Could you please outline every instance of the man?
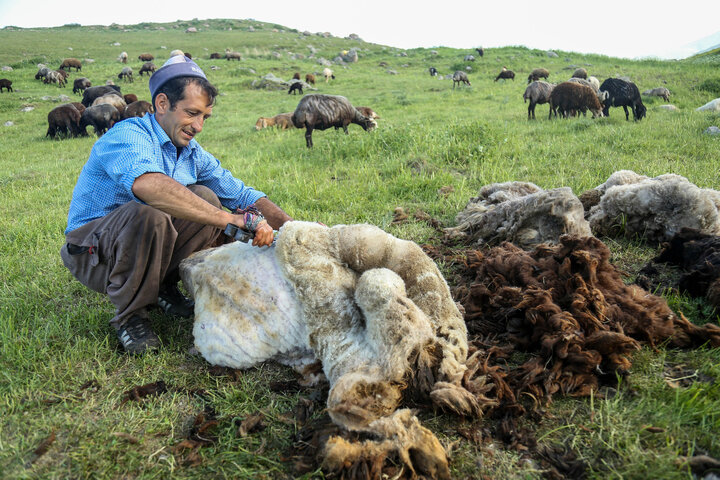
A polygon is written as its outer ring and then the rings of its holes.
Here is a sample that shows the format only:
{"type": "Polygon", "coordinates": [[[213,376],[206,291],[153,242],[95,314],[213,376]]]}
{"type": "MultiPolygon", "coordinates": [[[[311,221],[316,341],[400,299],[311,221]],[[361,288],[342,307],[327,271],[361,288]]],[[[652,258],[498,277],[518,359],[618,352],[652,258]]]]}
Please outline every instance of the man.
{"type": "Polygon", "coordinates": [[[211,114],[217,90],[207,79],[203,71],[186,56],[174,56],[152,75],[149,84],[155,113],[119,122],[96,142],[76,184],[68,215],[66,243],[60,251],[64,264],[77,279],[89,288],[107,294],[116,308],[116,315],[110,320],[124,349],[130,353],[140,353],[159,347],[159,340],[150,325],[147,309],[157,304],[168,313],[185,317],[192,315],[194,304],[177,289],[179,262],[194,252],[213,245],[228,223],[243,227],[255,234],[253,246],[271,245],[275,230],[291,218],[261,192],[247,186],[222,167],[217,159],[202,149],[194,138],[203,128],[204,122],[211,114]]]}

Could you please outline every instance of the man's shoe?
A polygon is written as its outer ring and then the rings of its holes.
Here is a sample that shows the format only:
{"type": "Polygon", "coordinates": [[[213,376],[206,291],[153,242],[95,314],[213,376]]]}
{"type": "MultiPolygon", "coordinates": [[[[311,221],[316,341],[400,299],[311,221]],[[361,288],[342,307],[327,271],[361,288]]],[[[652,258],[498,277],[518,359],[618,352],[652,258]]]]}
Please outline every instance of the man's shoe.
{"type": "Polygon", "coordinates": [[[192,316],[194,311],[194,301],[186,297],[181,293],[176,284],[164,285],[160,287],[158,302],[157,302],[160,307],[165,313],[185,318],[188,318],[192,316]]]}
{"type": "Polygon", "coordinates": [[[149,351],[156,350],[160,344],[159,337],[152,331],[149,319],[143,317],[139,315],[133,315],[122,325],[118,329],[117,334],[120,342],[127,353],[134,354],[140,354],[149,351]]]}

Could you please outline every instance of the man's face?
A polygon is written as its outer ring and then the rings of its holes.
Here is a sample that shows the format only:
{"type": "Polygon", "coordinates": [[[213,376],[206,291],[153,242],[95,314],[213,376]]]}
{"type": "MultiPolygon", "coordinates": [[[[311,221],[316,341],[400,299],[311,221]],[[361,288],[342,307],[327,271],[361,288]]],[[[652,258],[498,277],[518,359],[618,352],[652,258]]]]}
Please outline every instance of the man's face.
{"type": "Polygon", "coordinates": [[[184,98],[175,104],[175,108],[171,110],[169,101],[164,94],[157,95],[156,104],[156,119],[177,148],[183,148],[203,129],[204,121],[211,116],[212,106],[208,97],[201,87],[194,83],[190,83],[185,87],[184,98]]]}

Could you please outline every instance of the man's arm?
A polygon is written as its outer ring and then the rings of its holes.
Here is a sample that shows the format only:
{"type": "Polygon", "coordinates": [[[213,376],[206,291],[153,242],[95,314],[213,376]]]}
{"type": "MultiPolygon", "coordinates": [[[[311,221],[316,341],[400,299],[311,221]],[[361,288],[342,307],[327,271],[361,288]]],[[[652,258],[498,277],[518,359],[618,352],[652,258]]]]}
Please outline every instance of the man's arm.
{"type": "Polygon", "coordinates": [[[256,208],[261,212],[271,227],[277,230],[286,222],[294,220],[278,206],[271,201],[266,196],[257,200],[255,203],[256,208]]]}

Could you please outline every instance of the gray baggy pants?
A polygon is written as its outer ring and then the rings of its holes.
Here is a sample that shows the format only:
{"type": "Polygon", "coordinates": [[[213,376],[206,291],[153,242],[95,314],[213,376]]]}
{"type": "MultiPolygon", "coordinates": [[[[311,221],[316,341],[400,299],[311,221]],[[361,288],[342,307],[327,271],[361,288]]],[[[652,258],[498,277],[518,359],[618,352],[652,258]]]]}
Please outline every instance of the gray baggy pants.
{"type": "MultiPolygon", "coordinates": [[[[109,322],[117,329],[133,314],[146,315],[146,308],[157,303],[160,285],[164,283],[176,283],[179,279],[178,267],[181,260],[195,252],[211,246],[222,231],[215,227],[175,218],[155,208],[136,202],[129,202],[119,207],[104,217],[96,219],[66,234],[66,243],[60,251],[64,264],[76,279],[89,288],[107,295],[116,308],[116,314],[109,322]],[[72,252],[68,244],[89,248],[81,253],[72,252]]],[[[190,184],[189,190],[217,207],[222,208],[219,199],[208,187],[190,184]]]]}

